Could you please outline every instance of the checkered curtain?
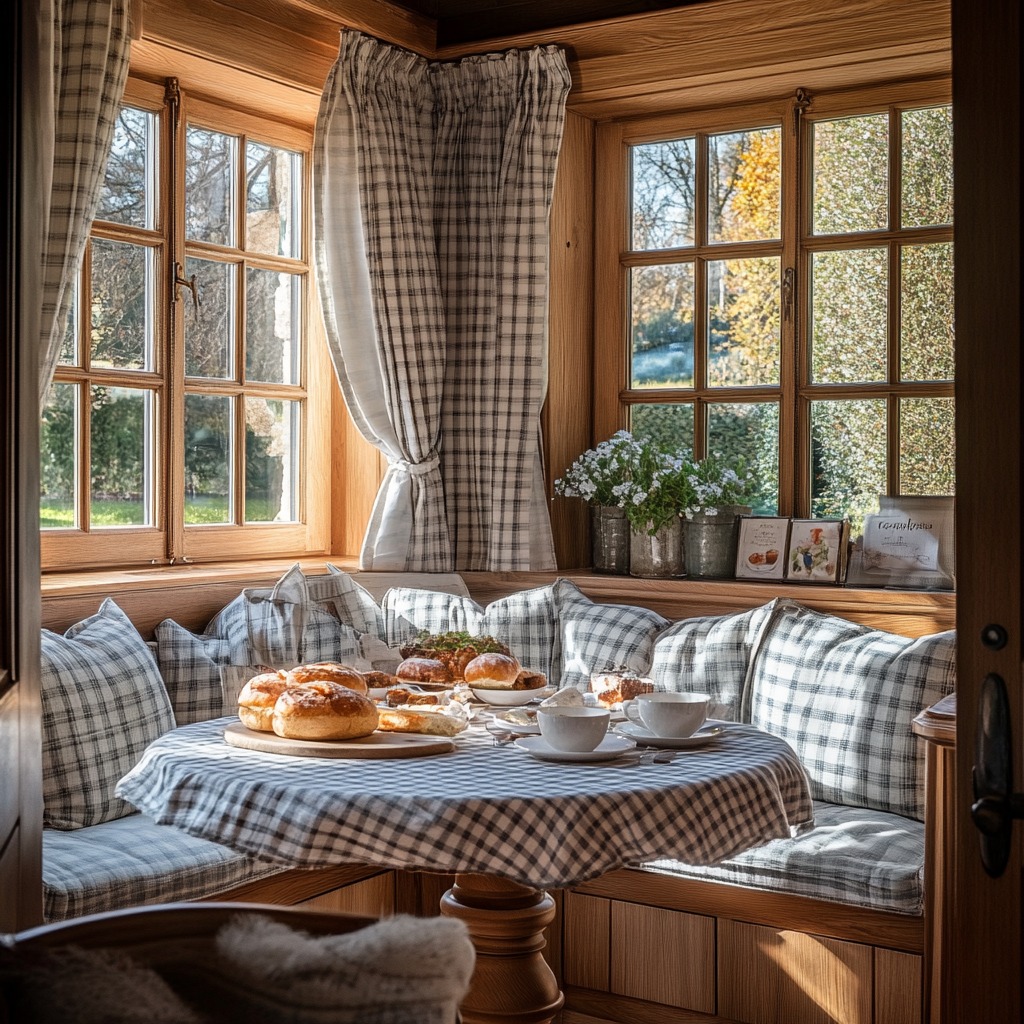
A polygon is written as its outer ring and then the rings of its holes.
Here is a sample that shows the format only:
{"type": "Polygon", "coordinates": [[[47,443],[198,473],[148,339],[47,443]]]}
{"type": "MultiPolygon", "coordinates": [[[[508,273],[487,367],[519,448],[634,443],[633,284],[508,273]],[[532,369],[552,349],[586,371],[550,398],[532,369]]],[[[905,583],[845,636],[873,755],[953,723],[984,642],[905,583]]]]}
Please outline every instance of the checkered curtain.
{"type": "Polygon", "coordinates": [[[541,460],[540,413],[546,390],[548,215],[570,81],[564,52],[552,46],[436,62],[348,30],[322,96],[314,152],[316,266],[333,359],[350,413],[362,434],[386,455],[389,463],[367,530],[359,563],[362,569],[427,571],[547,569],[555,565],[541,460]]]}
{"type": "Polygon", "coordinates": [[[130,0],[42,0],[34,6],[40,46],[40,73],[49,79],[41,93],[43,101],[52,100],[52,105],[38,111],[38,138],[49,177],[40,184],[48,203],[43,230],[42,294],[40,348],[40,397],[44,398],[59,358],[76,279],[101,192],[105,170],[128,69],[130,44],[130,0]]]}

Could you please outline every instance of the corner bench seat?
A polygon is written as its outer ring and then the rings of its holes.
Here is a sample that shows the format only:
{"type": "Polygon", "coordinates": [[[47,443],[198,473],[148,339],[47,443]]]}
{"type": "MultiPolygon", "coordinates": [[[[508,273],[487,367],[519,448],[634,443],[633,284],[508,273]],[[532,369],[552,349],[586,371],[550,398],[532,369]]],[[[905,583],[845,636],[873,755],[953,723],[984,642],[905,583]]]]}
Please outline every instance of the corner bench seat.
{"type": "Polygon", "coordinates": [[[281,873],[281,865],[257,862],[221,845],[155,823],[151,818],[138,813],[72,831],[43,830],[43,864],[44,920],[52,922],[118,908],[211,897],[245,884],[281,873]]]}
{"type": "Polygon", "coordinates": [[[639,865],[644,870],[696,880],[723,882],[758,890],[791,893],[821,900],[915,916],[922,914],[924,901],[923,877],[925,823],[887,812],[814,801],[815,826],[792,838],[774,840],[713,866],[694,866],[670,859],[660,859],[639,865]]]}

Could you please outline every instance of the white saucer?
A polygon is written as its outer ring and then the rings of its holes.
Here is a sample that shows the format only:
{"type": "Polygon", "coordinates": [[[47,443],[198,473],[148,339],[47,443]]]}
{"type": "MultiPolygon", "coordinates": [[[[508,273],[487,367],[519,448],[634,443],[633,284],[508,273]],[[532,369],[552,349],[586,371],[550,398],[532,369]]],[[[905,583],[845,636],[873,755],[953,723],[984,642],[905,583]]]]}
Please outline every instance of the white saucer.
{"type": "Polygon", "coordinates": [[[585,752],[570,752],[553,749],[542,736],[525,736],[513,742],[516,747],[541,760],[561,762],[598,762],[612,760],[635,748],[636,744],[626,737],[608,734],[594,750],[585,752]]]}
{"type": "Polygon", "coordinates": [[[615,727],[615,731],[625,737],[644,745],[661,748],[681,750],[697,748],[706,745],[726,731],[722,725],[705,725],[692,736],[683,738],[677,737],[659,737],[644,727],[631,721],[627,721],[615,727]]]}

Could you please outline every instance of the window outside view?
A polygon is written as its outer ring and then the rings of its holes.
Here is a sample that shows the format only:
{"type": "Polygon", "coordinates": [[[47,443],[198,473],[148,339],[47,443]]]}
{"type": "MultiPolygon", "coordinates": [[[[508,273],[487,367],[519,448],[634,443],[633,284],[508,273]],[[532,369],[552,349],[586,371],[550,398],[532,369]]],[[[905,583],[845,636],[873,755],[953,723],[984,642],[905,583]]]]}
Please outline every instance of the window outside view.
{"type": "Polygon", "coordinates": [[[79,280],[89,303],[74,302],[60,364],[42,415],[41,525],[44,529],[75,528],[86,531],[115,527],[160,525],[161,509],[172,506],[168,453],[183,452],[182,504],[185,526],[296,522],[300,516],[300,450],[304,412],[302,339],[304,275],[292,266],[301,256],[303,158],[300,153],[190,124],[185,127],[184,260],[171,261],[165,200],[160,198],[160,115],[126,106],[119,117],[100,206],[79,280]],[[167,318],[160,307],[166,292],[160,276],[175,277],[181,325],[184,376],[173,383],[174,359],[167,318]],[[170,420],[183,424],[183,440],[168,439],[165,424],[170,400],[181,404],[170,420]]]}
{"type": "Polygon", "coordinates": [[[806,187],[789,188],[781,124],[715,134],[710,132],[631,146],[631,249],[624,255],[629,291],[629,378],[625,396],[633,431],[694,452],[744,461],[757,485],[755,513],[778,512],[783,461],[807,450],[808,463],[794,466],[795,478],[806,480],[812,517],[849,517],[855,528],[883,494],[950,495],[954,489],[953,374],[952,130],[949,105],[817,120],[805,124],[806,187]],[[796,268],[784,267],[784,224],[805,224],[796,268]],[[797,317],[797,370],[783,359],[783,327],[790,316],[797,317]],[[787,212],[782,198],[802,196],[802,208],[787,212]],[[796,410],[782,410],[787,387],[797,400],[796,410]],[[796,435],[779,436],[786,421],[796,422],[796,435]]]}

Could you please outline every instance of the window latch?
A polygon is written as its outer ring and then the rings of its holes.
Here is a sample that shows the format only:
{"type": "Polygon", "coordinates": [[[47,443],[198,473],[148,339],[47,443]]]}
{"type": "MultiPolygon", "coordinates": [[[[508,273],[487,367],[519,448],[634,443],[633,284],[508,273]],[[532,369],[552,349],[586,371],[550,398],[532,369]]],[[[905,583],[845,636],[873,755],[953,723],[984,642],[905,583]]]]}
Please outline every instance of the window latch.
{"type": "MultiPolygon", "coordinates": [[[[176,289],[183,287],[188,288],[192,297],[194,312],[197,319],[201,303],[199,298],[195,273],[189,278],[185,278],[183,268],[180,262],[176,261],[174,265],[175,273],[175,285],[176,289]]],[[[176,299],[180,296],[176,291],[176,299]]]]}
{"type": "Polygon", "coordinates": [[[792,317],[792,312],[794,296],[795,278],[795,269],[789,266],[784,272],[782,286],[783,314],[784,320],[789,321],[792,317]]]}

